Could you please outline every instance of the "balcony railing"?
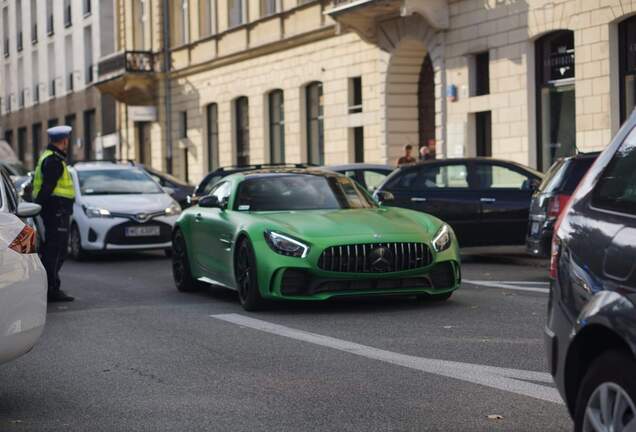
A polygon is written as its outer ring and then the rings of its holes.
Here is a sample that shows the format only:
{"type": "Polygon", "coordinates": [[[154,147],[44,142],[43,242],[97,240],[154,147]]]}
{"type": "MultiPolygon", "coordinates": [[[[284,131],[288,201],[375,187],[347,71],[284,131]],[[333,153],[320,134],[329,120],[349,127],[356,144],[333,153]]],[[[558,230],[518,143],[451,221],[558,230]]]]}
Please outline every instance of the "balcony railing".
{"type": "Polygon", "coordinates": [[[21,31],[20,30],[17,34],[17,51],[19,52],[23,50],[23,32],[21,31]]]}
{"type": "Polygon", "coordinates": [[[100,61],[98,68],[98,76],[101,78],[108,75],[119,73],[147,73],[154,72],[155,66],[154,56],[152,52],[142,51],[124,51],[126,52],[121,52],[100,61]]]}
{"type": "Polygon", "coordinates": [[[54,34],[54,17],[52,13],[48,15],[47,22],[47,33],[49,36],[54,34]]]}

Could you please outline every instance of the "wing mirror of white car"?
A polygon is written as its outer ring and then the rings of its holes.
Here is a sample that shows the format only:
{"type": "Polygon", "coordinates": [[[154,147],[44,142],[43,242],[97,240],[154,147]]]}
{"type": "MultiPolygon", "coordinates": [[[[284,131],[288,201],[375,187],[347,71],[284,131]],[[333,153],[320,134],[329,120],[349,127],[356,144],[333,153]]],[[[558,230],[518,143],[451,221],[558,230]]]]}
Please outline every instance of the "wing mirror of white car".
{"type": "Polygon", "coordinates": [[[22,202],[18,204],[18,208],[16,214],[18,217],[23,218],[34,217],[40,214],[41,210],[41,206],[38,204],[27,202],[22,202]]]}
{"type": "Polygon", "coordinates": [[[176,192],[174,188],[167,186],[163,186],[162,188],[164,192],[172,196],[176,192]]]}

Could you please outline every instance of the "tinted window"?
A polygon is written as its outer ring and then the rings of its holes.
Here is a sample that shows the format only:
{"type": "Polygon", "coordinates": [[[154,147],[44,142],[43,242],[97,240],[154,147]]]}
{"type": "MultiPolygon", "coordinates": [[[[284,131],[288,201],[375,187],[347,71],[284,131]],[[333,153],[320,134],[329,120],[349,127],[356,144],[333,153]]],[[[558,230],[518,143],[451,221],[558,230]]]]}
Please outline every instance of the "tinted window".
{"type": "Polygon", "coordinates": [[[364,181],[366,185],[368,190],[372,192],[375,191],[386,178],[387,176],[386,174],[374,171],[364,171],[363,176],[364,174],[364,181]]]}
{"type": "Polygon", "coordinates": [[[419,170],[419,174],[415,182],[414,187],[419,190],[424,189],[453,188],[468,188],[468,170],[466,165],[460,164],[454,165],[435,165],[424,167],[419,170]]]}
{"type": "Polygon", "coordinates": [[[499,165],[477,164],[476,167],[476,178],[480,189],[509,189],[528,190],[530,186],[530,181],[528,177],[512,169],[499,165]]]}
{"type": "Polygon", "coordinates": [[[223,202],[229,198],[231,191],[231,187],[230,183],[224,182],[225,183],[216,184],[211,187],[210,195],[216,196],[219,202],[223,202]]]}
{"type": "Polygon", "coordinates": [[[298,210],[345,209],[368,208],[377,206],[361,189],[355,182],[346,177],[326,177],[311,175],[289,174],[247,179],[240,184],[236,202],[235,209],[241,211],[275,211],[298,210]]]}
{"type": "Polygon", "coordinates": [[[564,193],[568,194],[572,194],[595,160],[595,158],[589,157],[584,157],[586,158],[575,159],[571,161],[569,168],[566,175],[564,179],[564,183],[561,189],[564,193]]]}
{"type": "Polygon", "coordinates": [[[551,166],[545,175],[543,180],[538,189],[541,192],[552,192],[559,187],[561,183],[567,169],[568,164],[565,159],[559,159],[551,166]]]}
{"type": "Polygon", "coordinates": [[[201,185],[201,190],[197,192],[198,195],[203,196],[208,195],[212,190],[219,180],[220,181],[223,177],[224,176],[216,175],[208,178],[205,184],[201,185]]]}
{"type": "Polygon", "coordinates": [[[620,212],[632,214],[636,214],[636,129],[633,129],[614,156],[612,160],[603,173],[595,188],[593,196],[593,204],[598,207],[620,212]]]}
{"type": "Polygon", "coordinates": [[[78,171],[78,175],[81,194],[87,195],[137,194],[158,193],[163,192],[157,183],[145,172],[138,169],[114,169],[110,170],[102,170],[78,171]]]}

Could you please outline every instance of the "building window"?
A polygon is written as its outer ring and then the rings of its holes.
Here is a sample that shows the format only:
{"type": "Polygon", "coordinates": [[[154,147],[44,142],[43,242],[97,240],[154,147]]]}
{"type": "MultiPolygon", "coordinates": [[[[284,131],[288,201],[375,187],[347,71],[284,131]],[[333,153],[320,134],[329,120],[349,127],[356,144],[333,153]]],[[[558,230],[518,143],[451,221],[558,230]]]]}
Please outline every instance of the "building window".
{"type": "Polygon", "coordinates": [[[138,50],[147,50],[147,45],[146,41],[148,33],[148,0],[134,0],[133,5],[133,18],[134,24],[133,31],[134,47],[138,50]]]}
{"type": "Polygon", "coordinates": [[[17,46],[17,51],[19,52],[23,50],[23,38],[22,15],[22,0],[16,0],[15,7],[16,5],[16,30],[17,32],[16,36],[17,46]]]}
{"type": "Polygon", "coordinates": [[[24,78],[25,74],[24,67],[24,62],[23,58],[19,58],[17,68],[18,77],[17,75],[18,83],[18,106],[20,109],[25,107],[25,89],[24,78]]]}
{"type": "Polygon", "coordinates": [[[219,145],[218,120],[218,106],[215,102],[208,105],[206,109],[207,131],[207,167],[208,171],[214,170],[217,165],[217,158],[219,145]]]}
{"type": "Polygon", "coordinates": [[[171,20],[172,32],[172,45],[176,47],[189,43],[189,23],[188,0],[175,0],[172,2],[173,8],[173,15],[174,19],[171,20]]]}
{"type": "Polygon", "coordinates": [[[59,125],[59,120],[56,118],[52,118],[47,121],[47,129],[49,129],[51,128],[59,125]]]}
{"type": "Polygon", "coordinates": [[[200,0],[200,16],[199,14],[200,23],[199,27],[200,31],[200,37],[202,38],[210,36],[216,33],[216,0],[200,0]]]}
{"type": "Polygon", "coordinates": [[[364,163],[364,127],[354,127],[353,130],[353,141],[354,163],[364,163]]]}
{"type": "Polygon", "coordinates": [[[32,126],[32,152],[33,168],[39,159],[39,155],[42,150],[41,140],[42,136],[42,123],[37,123],[32,126]]]}
{"type": "Polygon", "coordinates": [[[475,134],[476,156],[481,157],[492,157],[491,111],[486,111],[475,113],[475,134]]]}
{"type": "Polygon", "coordinates": [[[268,94],[269,118],[269,149],[270,163],[284,163],[285,159],[285,132],[284,109],[284,94],[282,90],[274,90],[268,94]]]}
{"type": "Polygon", "coordinates": [[[64,119],[64,124],[71,127],[72,129],[69,138],[69,143],[70,143],[68,151],[69,157],[73,158],[72,157],[72,153],[73,145],[76,141],[76,115],[74,114],[69,114],[71,115],[67,115],[64,119]]]}
{"type": "Polygon", "coordinates": [[[2,36],[3,42],[3,53],[6,58],[10,55],[10,40],[8,35],[9,27],[9,22],[8,7],[2,8],[2,28],[3,32],[2,36]]]}
{"type": "Polygon", "coordinates": [[[362,78],[360,77],[349,78],[349,89],[348,94],[349,104],[348,111],[350,114],[355,113],[359,113],[363,111],[362,92],[362,78]]]}
{"type": "Polygon", "coordinates": [[[627,119],[636,105],[636,16],[619,23],[619,48],[620,52],[619,56],[620,78],[620,100],[621,108],[620,119],[622,124],[627,119]]]}
{"type": "Polygon", "coordinates": [[[278,0],[260,0],[260,10],[261,14],[259,14],[263,17],[267,16],[272,15],[278,12],[278,0]]]}
{"type": "Polygon", "coordinates": [[[47,34],[50,36],[54,34],[54,25],[53,4],[53,0],[47,0],[46,6],[47,28],[47,34]]]}
{"type": "Polygon", "coordinates": [[[38,32],[37,17],[38,11],[37,4],[37,0],[31,0],[30,4],[31,4],[30,8],[31,14],[31,38],[32,44],[38,43],[38,32]]]}
{"type": "Polygon", "coordinates": [[[64,23],[65,27],[70,27],[72,24],[72,13],[71,0],[64,0],[64,23]]]}
{"type": "Polygon", "coordinates": [[[95,157],[94,152],[93,145],[96,135],[96,114],[95,110],[89,110],[84,112],[84,154],[84,160],[90,160],[95,157]]]}
{"type": "Polygon", "coordinates": [[[93,69],[93,48],[92,27],[87,25],[84,29],[84,36],[83,40],[84,46],[84,63],[85,83],[88,84],[92,83],[94,78],[93,69]]]}
{"type": "Polygon", "coordinates": [[[475,54],[472,58],[470,64],[471,68],[470,80],[471,96],[480,96],[490,94],[489,83],[490,78],[489,67],[490,62],[489,57],[489,52],[482,52],[484,53],[475,54]]]}
{"type": "Polygon", "coordinates": [[[20,161],[25,162],[25,158],[27,143],[27,127],[22,127],[18,129],[17,136],[17,156],[20,161]]]}
{"type": "Polygon", "coordinates": [[[537,118],[537,165],[539,169],[547,170],[557,158],[572,155],[576,152],[575,105],[575,68],[574,35],[572,31],[563,30],[550,33],[536,42],[537,118]]]}
{"type": "Polygon", "coordinates": [[[246,10],[245,5],[245,0],[228,0],[229,22],[229,26],[230,28],[242,25],[245,21],[246,10]]]}
{"type": "Polygon", "coordinates": [[[324,129],[323,106],[323,87],[321,82],[313,82],[306,87],[305,96],[306,100],[307,148],[307,159],[309,164],[324,165],[324,129]]]}
{"type": "Polygon", "coordinates": [[[238,166],[249,165],[250,161],[249,146],[249,109],[248,98],[244,96],[235,99],[235,130],[236,152],[236,162],[238,166]]]}
{"type": "Polygon", "coordinates": [[[4,134],[4,139],[12,148],[13,146],[13,131],[11,130],[6,130],[4,134]]]}
{"type": "Polygon", "coordinates": [[[83,0],[83,15],[86,16],[91,14],[92,12],[92,0],[83,0]]]}
{"type": "Polygon", "coordinates": [[[189,156],[187,139],[188,137],[188,120],[187,111],[181,111],[179,114],[179,136],[182,146],[183,150],[184,172],[184,178],[188,183],[189,179],[189,156]]]}
{"type": "Polygon", "coordinates": [[[67,67],[66,72],[66,89],[68,93],[74,91],[75,87],[73,66],[75,65],[74,60],[73,39],[71,33],[65,37],[66,62],[65,62],[67,67]]]}

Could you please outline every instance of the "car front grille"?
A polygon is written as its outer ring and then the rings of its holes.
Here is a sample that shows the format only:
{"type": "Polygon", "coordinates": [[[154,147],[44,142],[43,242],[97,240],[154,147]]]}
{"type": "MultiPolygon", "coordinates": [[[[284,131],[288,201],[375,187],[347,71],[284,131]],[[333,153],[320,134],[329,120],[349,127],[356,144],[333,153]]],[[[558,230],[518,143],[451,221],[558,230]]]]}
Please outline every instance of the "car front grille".
{"type": "Polygon", "coordinates": [[[166,243],[171,241],[172,227],[168,224],[154,220],[146,224],[142,224],[131,221],[125,222],[112,227],[107,233],[105,239],[105,243],[109,244],[127,246],[166,243]],[[160,234],[157,236],[127,237],[125,234],[126,227],[149,226],[147,225],[159,226],[160,230],[160,234]]]}
{"type": "Polygon", "coordinates": [[[360,244],[333,246],[324,250],[319,259],[318,265],[320,269],[333,272],[364,273],[379,273],[396,272],[415,269],[428,266],[432,259],[430,250],[426,244],[410,242],[394,242],[390,243],[382,243],[360,244]]]}

